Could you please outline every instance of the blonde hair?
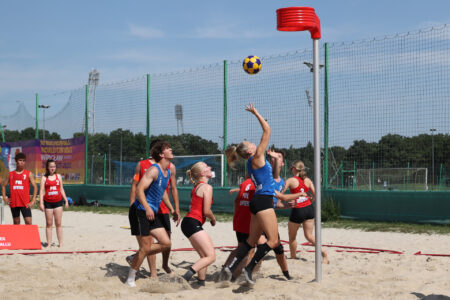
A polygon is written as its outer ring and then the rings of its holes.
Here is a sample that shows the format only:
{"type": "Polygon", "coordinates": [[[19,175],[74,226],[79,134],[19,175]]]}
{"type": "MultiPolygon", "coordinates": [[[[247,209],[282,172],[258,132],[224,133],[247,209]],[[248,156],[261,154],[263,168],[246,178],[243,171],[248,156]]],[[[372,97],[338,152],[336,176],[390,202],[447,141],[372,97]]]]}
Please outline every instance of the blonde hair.
{"type": "Polygon", "coordinates": [[[201,161],[196,163],[190,168],[190,169],[186,171],[186,173],[188,176],[190,181],[195,184],[201,176],[201,174],[203,170],[202,165],[205,163],[201,161]]]}
{"type": "Polygon", "coordinates": [[[291,168],[294,168],[297,172],[297,176],[301,178],[303,181],[307,176],[307,174],[305,170],[305,166],[303,162],[304,161],[299,160],[292,162],[291,168]]]}
{"type": "Polygon", "coordinates": [[[235,146],[231,146],[226,149],[225,152],[227,163],[232,169],[234,169],[234,165],[238,158],[238,156],[244,159],[249,159],[250,155],[248,151],[248,146],[249,142],[247,141],[242,141],[237,147],[235,146]]]}

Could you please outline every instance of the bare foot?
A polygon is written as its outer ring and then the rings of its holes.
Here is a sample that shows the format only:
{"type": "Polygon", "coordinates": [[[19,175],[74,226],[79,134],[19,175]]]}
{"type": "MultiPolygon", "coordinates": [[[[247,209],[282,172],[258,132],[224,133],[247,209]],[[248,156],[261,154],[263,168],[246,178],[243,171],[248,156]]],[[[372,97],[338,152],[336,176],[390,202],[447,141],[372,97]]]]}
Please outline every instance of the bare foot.
{"type": "Polygon", "coordinates": [[[172,272],[172,271],[169,266],[162,266],[162,268],[167,274],[171,274],[172,272]]]}
{"type": "Polygon", "coordinates": [[[157,273],[158,272],[151,272],[150,277],[150,279],[154,279],[158,278],[157,273]]]}
{"type": "Polygon", "coordinates": [[[323,262],[322,260],[323,264],[329,264],[329,261],[327,253],[324,253],[322,254],[323,258],[323,262]]]}

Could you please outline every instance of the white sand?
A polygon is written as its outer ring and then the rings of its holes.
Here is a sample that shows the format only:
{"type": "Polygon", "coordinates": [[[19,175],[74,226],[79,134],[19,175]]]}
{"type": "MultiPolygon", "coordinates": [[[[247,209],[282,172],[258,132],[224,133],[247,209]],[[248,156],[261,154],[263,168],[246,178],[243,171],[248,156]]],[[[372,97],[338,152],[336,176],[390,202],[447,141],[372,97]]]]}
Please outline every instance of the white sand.
{"type": "MultiPolygon", "coordinates": [[[[193,289],[177,279],[176,275],[184,274],[186,268],[198,259],[196,252],[172,252],[170,262],[175,274],[169,277],[161,269],[161,255],[157,259],[159,280],[137,277],[137,288],[130,288],[123,283],[128,273],[128,266],[124,257],[132,252],[124,251],[138,248],[135,238],[130,235],[130,231],[120,227],[129,225],[127,216],[69,212],[63,214],[64,238],[64,248],[51,247],[40,250],[1,250],[0,253],[101,250],[121,250],[113,253],[74,254],[0,255],[0,299],[136,299],[144,297],[155,299],[248,299],[449,299],[450,293],[450,257],[433,257],[412,255],[418,251],[429,253],[450,254],[450,237],[446,235],[428,235],[393,233],[365,232],[357,230],[323,229],[323,244],[329,244],[402,251],[403,255],[383,253],[378,254],[349,252],[337,252],[338,248],[327,248],[331,263],[323,266],[322,283],[313,282],[315,275],[314,253],[308,252],[312,247],[300,246],[299,260],[288,260],[289,270],[294,279],[286,282],[271,252],[263,264],[255,285],[251,288],[237,283],[216,283],[212,280],[229,253],[217,250],[217,260],[208,270],[206,288],[193,289]]],[[[208,222],[204,227],[212,238],[215,246],[236,245],[235,237],[231,222],[211,226],[208,222]]],[[[173,228],[173,249],[191,247],[179,228],[173,228]]],[[[44,213],[33,209],[33,223],[38,224],[41,240],[46,242],[44,213]]],[[[280,224],[280,235],[283,240],[287,240],[287,224],[280,224]]],[[[12,224],[10,212],[5,210],[7,224],[12,224]]],[[[301,230],[297,239],[299,244],[305,241],[301,230]]],[[[144,262],[145,273],[148,277],[148,264],[144,262]]],[[[57,242],[55,231],[53,240],[57,242]]]]}

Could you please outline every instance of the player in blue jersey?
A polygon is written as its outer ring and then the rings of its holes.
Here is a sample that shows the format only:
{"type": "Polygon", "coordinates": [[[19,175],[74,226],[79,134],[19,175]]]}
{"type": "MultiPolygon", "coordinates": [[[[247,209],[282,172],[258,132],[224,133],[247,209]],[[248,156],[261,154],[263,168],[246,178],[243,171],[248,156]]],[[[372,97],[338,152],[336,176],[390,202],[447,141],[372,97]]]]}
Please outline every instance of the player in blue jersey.
{"type": "MultiPolygon", "coordinates": [[[[134,204],[136,208],[134,211],[136,213],[128,218],[130,218],[131,231],[133,235],[141,236],[139,244],[139,250],[132,262],[127,279],[126,284],[132,287],[136,286],[135,281],[136,272],[140,267],[144,259],[149,255],[158,253],[166,250],[171,247],[171,241],[160,219],[155,217],[163,200],[168,207],[172,207],[167,194],[165,191],[168,185],[170,177],[169,162],[174,158],[169,143],[161,141],[156,143],[151,150],[151,156],[157,162],[146,170],[136,189],[137,200],[134,204]],[[152,243],[153,238],[157,239],[158,243],[152,243]]],[[[173,208],[171,212],[173,215],[173,208]]]]}
{"type": "Polygon", "coordinates": [[[254,115],[258,120],[263,130],[262,136],[258,146],[248,141],[241,142],[237,147],[233,146],[226,150],[227,160],[228,164],[232,167],[238,156],[247,160],[248,175],[255,184],[255,193],[250,202],[249,206],[252,216],[250,226],[250,231],[248,239],[238,247],[236,256],[225,270],[229,279],[239,264],[239,263],[255,245],[263,231],[267,237],[267,242],[257,247],[257,251],[249,263],[244,269],[243,272],[247,282],[253,285],[252,273],[255,266],[271,249],[276,253],[283,253],[283,249],[280,245],[278,234],[278,227],[276,215],[273,206],[273,198],[275,194],[274,187],[274,182],[271,165],[265,158],[266,149],[270,140],[271,129],[266,120],[261,116],[252,102],[244,108],[254,115]]]}

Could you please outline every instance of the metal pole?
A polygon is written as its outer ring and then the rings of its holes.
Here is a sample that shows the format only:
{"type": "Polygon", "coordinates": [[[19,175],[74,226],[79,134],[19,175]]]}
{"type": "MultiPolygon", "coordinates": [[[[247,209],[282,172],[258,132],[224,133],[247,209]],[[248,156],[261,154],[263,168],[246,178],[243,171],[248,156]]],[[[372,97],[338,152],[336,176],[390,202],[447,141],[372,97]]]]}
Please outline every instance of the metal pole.
{"type": "Polygon", "coordinates": [[[322,246],[321,235],[321,178],[320,155],[320,118],[319,95],[320,91],[319,86],[320,82],[319,71],[319,39],[313,39],[313,59],[314,81],[314,181],[317,188],[315,196],[315,237],[316,241],[315,250],[315,264],[316,282],[321,282],[322,278],[322,259],[321,250],[322,246]]]}
{"type": "Polygon", "coordinates": [[[92,185],[93,183],[93,175],[94,159],[94,154],[92,154],[91,163],[91,176],[90,180],[91,179],[90,181],[92,185]]]}
{"type": "Polygon", "coordinates": [[[35,94],[36,102],[36,109],[35,107],[36,113],[36,118],[35,139],[39,139],[39,107],[39,97],[38,93],[35,94]]]}
{"type": "Polygon", "coordinates": [[[435,181],[434,174],[435,176],[434,160],[434,131],[432,131],[432,185],[434,190],[435,181]]]}
{"type": "Polygon", "coordinates": [[[120,131],[120,177],[119,182],[121,186],[122,184],[122,131],[120,131]]]}
{"type": "Polygon", "coordinates": [[[325,61],[324,66],[325,64],[324,74],[325,78],[324,79],[324,153],[323,174],[323,185],[324,189],[328,189],[328,133],[328,79],[328,43],[325,43],[325,61]]]}
{"type": "Polygon", "coordinates": [[[103,172],[104,170],[103,175],[103,185],[105,185],[106,181],[106,159],[107,161],[106,152],[104,155],[104,168],[103,172]]]}
{"type": "Polygon", "coordinates": [[[109,180],[109,185],[111,185],[111,144],[109,144],[109,172],[108,176],[109,180]]]}
{"type": "MultiPolygon", "coordinates": [[[[227,60],[224,60],[224,89],[223,110],[223,152],[225,155],[225,151],[227,146],[227,60]]],[[[223,163],[224,169],[224,185],[222,186],[227,186],[227,163],[225,163],[224,165],[223,163]]]]}
{"type": "Polygon", "coordinates": [[[3,128],[4,128],[2,124],[1,123],[0,121],[0,127],[2,138],[2,142],[5,143],[5,137],[3,128]]]}
{"type": "Polygon", "coordinates": [[[149,150],[150,144],[150,76],[151,75],[147,74],[147,94],[146,98],[147,102],[147,107],[146,126],[146,153],[146,158],[147,158],[151,155],[149,154],[150,148],[149,150]]]}
{"type": "Polygon", "coordinates": [[[4,202],[2,196],[0,196],[1,208],[1,224],[4,224],[5,223],[4,214],[4,202]]]}
{"type": "Polygon", "coordinates": [[[43,108],[43,140],[45,140],[45,108],[43,108]]]}
{"type": "Polygon", "coordinates": [[[89,96],[89,86],[87,85],[85,85],[85,173],[84,184],[87,184],[88,172],[88,129],[89,109],[89,105],[88,107],[89,101],[88,102],[89,96]]]}

